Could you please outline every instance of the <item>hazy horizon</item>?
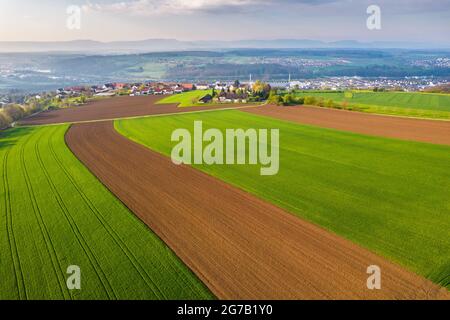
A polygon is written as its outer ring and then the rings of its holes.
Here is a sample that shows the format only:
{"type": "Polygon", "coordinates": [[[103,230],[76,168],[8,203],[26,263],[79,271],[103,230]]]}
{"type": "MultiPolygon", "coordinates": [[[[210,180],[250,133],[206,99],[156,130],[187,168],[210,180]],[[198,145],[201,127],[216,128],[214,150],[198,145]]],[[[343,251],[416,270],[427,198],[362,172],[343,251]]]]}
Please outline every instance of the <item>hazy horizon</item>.
{"type": "Polygon", "coordinates": [[[309,39],[329,42],[347,40],[354,40],[362,42],[393,41],[446,44],[450,46],[450,23],[450,0],[400,0],[395,2],[386,0],[373,1],[333,0],[230,0],[226,1],[210,0],[65,0],[56,2],[51,0],[32,1],[28,0],[4,0],[0,6],[0,41],[56,41],[91,40],[104,42],[119,41],[130,41],[150,39],[176,39],[182,41],[212,41],[217,40],[228,41],[251,40],[296,39],[309,39]],[[381,30],[369,30],[365,24],[368,18],[367,7],[374,4],[381,8],[381,30]],[[67,28],[67,21],[73,11],[73,5],[80,10],[80,28],[67,28]]]}

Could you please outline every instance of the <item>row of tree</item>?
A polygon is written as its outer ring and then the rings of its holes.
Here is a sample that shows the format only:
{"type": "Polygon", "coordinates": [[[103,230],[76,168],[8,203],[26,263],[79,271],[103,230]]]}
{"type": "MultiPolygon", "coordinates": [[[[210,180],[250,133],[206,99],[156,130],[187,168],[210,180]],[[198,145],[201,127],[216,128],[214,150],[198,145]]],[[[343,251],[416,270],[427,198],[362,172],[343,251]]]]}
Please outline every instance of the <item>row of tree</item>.
{"type": "Polygon", "coordinates": [[[8,127],[13,123],[22,119],[32,114],[40,111],[57,109],[75,106],[83,104],[87,102],[87,97],[83,95],[79,97],[75,98],[70,98],[64,99],[50,95],[44,95],[44,96],[28,98],[23,104],[10,104],[0,109],[0,129],[4,129],[8,127]]]}
{"type": "Polygon", "coordinates": [[[32,113],[34,111],[30,107],[17,104],[11,104],[6,106],[0,110],[0,129],[4,129],[11,125],[11,123],[12,123],[19,120],[32,113]]]}
{"type": "Polygon", "coordinates": [[[270,104],[274,104],[279,106],[302,105],[313,105],[317,106],[330,108],[334,108],[338,106],[334,101],[330,99],[326,100],[322,98],[317,98],[313,96],[307,96],[303,97],[288,93],[284,94],[279,94],[276,90],[272,90],[269,95],[268,101],[270,104]]]}

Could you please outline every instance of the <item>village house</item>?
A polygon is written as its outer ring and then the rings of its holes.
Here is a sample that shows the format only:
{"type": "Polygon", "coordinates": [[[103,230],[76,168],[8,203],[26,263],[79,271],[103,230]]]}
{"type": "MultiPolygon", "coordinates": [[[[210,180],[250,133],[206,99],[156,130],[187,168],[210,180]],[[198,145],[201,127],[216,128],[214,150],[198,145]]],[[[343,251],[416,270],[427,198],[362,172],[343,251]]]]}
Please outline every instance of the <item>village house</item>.
{"type": "Polygon", "coordinates": [[[184,91],[190,91],[195,89],[196,88],[194,84],[190,83],[184,83],[180,85],[182,86],[184,91]]]}
{"type": "Polygon", "coordinates": [[[183,87],[180,85],[178,84],[172,87],[174,93],[177,94],[181,93],[185,91],[183,87]]]}
{"type": "Polygon", "coordinates": [[[220,91],[224,91],[228,90],[228,85],[224,83],[217,82],[214,87],[215,90],[220,91]]]}
{"type": "Polygon", "coordinates": [[[218,94],[218,101],[221,103],[246,103],[249,97],[247,92],[236,93],[236,92],[223,91],[218,94]]]}
{"type": "Polygon", "coordinates": [[[104,90],[114,90],[115,88],[113,83],[107,83],[103,85],[102,88],[104,90]]]}
{"type": "Polygon", "coordinates": [[[9,100],[5,97],[4,97],[0,99],[0,108],[2,108],[6,106],[8,103],[9,105],[9,100]]]}
{"type": "Polygon", "coordinates": [[[155,88],[157,89],[154,89],[154,95],[162,95],[163,94],[163,90],[159,88],[155,88]]]}
{"type": "Polygon", "coordinates": [[[114,83],[113,85],[115,90],[122,90],[128,88],[128,85],[125,83],[114,83]]]}
{"type": "Polygon", "coordinates": [[[195,85],[196,89],[199,90],[205,90],[210,89],[210,85],[206,83],[199,83],[195,85]]]}
{"type": "Polygon", "coordinates": [[[204,97],[200,98],[198,102],[201,103],[210,103],[213,99],[212,95],[210,94],[205,95],[204,97]]]}

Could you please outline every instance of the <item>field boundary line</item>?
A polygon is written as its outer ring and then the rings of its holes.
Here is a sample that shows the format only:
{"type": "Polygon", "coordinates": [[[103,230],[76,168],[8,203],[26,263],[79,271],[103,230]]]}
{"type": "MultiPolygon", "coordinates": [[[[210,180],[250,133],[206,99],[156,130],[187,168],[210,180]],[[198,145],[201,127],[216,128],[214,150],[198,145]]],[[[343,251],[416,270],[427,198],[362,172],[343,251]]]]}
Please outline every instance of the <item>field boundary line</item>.
{"type": "MultiPolygon", "coordinates": [[[[154,150],[144,145],[139,141],[123,135],[115,129],[114,124],[113,125],[113,129],[116,134],[123,138],[127,139],[129,143],[133,143],[142,147],[143,147],[149,151],[157,153],[166,158],[171,159],[166,155],[154,150]]],[[[214,286],[210,283],[206,282],[206,277],[202,276],[202,270],[197,269],[195,273],[197,274],[204,284],[209,283],[212,287],[208,286],[212,292],[214,286]]],[[[210,230],[210,232],[215,234],[218,237],[222,239],[225,243],[228,240],[224,236],[215,230],[210,230]]],[[[243,250],[239,247],[236,247],[236,250],[247,256],[249,260],[253,260],[255,262],[256,260],[243,250]]],[[[190,165],[187,166],[196,170],[202,174],[215,179],[220,179],[202,171],[190,165]]],[[[199,225],[203,225],[202,220],[197,217],[190,217],[199,225]]],[[[235,187],[246,193],[252,194],[244,190],[239,187],[232,184],[226,183],[231,187],[235,187]]],[[[182,259],[183,263],[187,265],[186,261],[190,261],[190,257],[186,257],[182,259]]],[[[165,241],[161,239],[168,246],[171,251],[172,247],[165,241]]],[[[267,266],[261,266],[262,269],[268,270],[267,266]]],[[[152,229],[149,225],[148,228],[152,229]]],[[[237,222],[239,220],[234,220],[237,222]]]]}
{"type": "MultiPolygon", "coordinates": [[[[375,113],[356,110],[349,110],[333,108],[322,107],[311,105],[294,105],[291,107],[300,107],[298,108],[305,107],[318,109],[322,109],[335,110],[340,112],[355,113],[356,113],[375,116],[386,117],[390,117],[406,119],[425,120],[435,121],[442,122],[450,122],[450,119],[432,118],[420,117],[396,115],[392,114],[375,113]]],[[[284,108],[282,107],[280,106],[280,108],[284,108]]]]}
{"type": "MultiPolygon", "coordinates": [[[[138,217],[136,215],[123,201],[119,198],[92,172],[90,168],[85,165],[73,152],[69,146],[68,148],[76,159],[83,165],[83,167],[87,169],[92,176],[100,182],[103,187],[105,187],[108,192],[115,198],[131,213],[133,217],[137,218],[139,222],[143,224],[145,228],[152,232],[154,236],[156,236],[159,241],[164,245],[165,249],[169,251],[179,262],[187,268],[180,269],[183,275],[189,275],[193,274],[198,277],[196,273],[195,273],[186,265],[185,261],[181,259],[163,239],[157,234],[146,224],[138,217]]],[[[199,283],[195,282],[190,282],[183,276],[179,278],[181,278],[185,284],[189,286],[193,292],[193,286],[197,287],[205,284],[201,279],[199,283]]],[[[169,264],[169,267],[174,271],[181,272],[175,268],[172,264],[169,264]]],[[[143,271],[147,274],[145,270],[143,271]]],[[[67,146],[67,140],[66,143],[67,146]]]]}
{"type": "Polygon", "coordinates": [[[117,298],[113,288],[109,282],[106,275],[102,269],[100,264],[96,256],[82,235],[77,225],[71,216],[60,194],[54,184],[42,160],[39,150],[39,145],[38,142],[35,146],[36,157],[37,157],[39,164],[46,178],[47,182],[50,186],[55,196],[55,198],[65,218],[82,248],[84,252],[88,258],[105,290],[109,297],[117,298]],[[102,275],[101,277],[98,271],[97,266],[102,275]],[[107,285],[106,284],[102,281],[106,281],[107,285]],[[103,275],[104,279],[101,279],[103,275]]]}
{"type": "MultiPolygon", "coordinates": [[[[256,108],[262,105],[258,105],[256,106],[246,106],[226,108],[222,108],[206,110],[189,111],[183,112],[168,113],[154,114],[138,116],[123,117],[103,119],[93,120],[78,121],[68,122],[64,122],[47,124],[33,125],[19,125],[24,128],[30,127],[44,127],[64,125],[77,124],[95,123],[104,122],[116,121],[121,120],[128,120],[144,118],[160,117],[167,116],[176,115],[191,114],[207,112],[221,111],[230,110],[237,110],[249,108],[256,108]]],[[[194,108],[196,107],[191,107],[194,108]]]]}
{"type": "Polygon", "coordinates": [[[13,219],[11,207],[11,200],[10,189],[8,179],[7,166],[10,149],[8,149],[5,153],[3,161],[3,182],[5,195],[5,199],[6,223],[7,228],[6,232],[11,254],[16,282],[18,286],[17,290],[18,290],[19,299],[23,300],[22,289],[23,291],[25,300],[28,300],[28,297],[26,289],[22,270],[16,241],[13,228],[13,219]]]}

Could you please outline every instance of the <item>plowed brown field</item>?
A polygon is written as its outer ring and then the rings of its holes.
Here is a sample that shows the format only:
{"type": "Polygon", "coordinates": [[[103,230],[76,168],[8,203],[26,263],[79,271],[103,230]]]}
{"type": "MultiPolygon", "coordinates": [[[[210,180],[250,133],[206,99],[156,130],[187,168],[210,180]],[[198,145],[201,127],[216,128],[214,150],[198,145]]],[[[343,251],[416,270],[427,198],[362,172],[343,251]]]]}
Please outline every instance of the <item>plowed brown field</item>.
{"type": "Polygon", "coordinates": [[[142,96],[134,97],[124,96],[104,99],[90,102],[83,106],[39,113],[32,117],[25,119],[20,122],[21,125],[38,125],[81,122],[122,118],[176,113],[198,111],[228,108],[235,108],[239,106],[233,104],[229,105],[212,106],[185,108],[180,108],[174,104],[163,104],[159,105],[155,103],[162,98],[159,96],[142,96]]]}
{"type": "Polygon", "coordinates": [[[75,154],[95,175],[169,246],[200,278],[219,298],[226,299],[417,299],[440,298],[449,299],[450,295],[446,290],[350,242],[296,217],[279,208],[190,167],[173,165],[171,160],[123,137],[115,131],[111,121],[73,125],[66,135],[66,142],[75,154]],[[366,270],[369,265],[379,265],[382,273],[382,290],[368,290],[366,286],[367,277],[366,270]]]}
{"type": "Polygon", "coordinates": [[[424,142],[450,145],[450,121],[425,120],[368,114],[357,112],[304,106],[292,107],[265,106],[257,108],[250,108],[243,111],[252,113],[300,123],[364,134],[424,142]]]}

